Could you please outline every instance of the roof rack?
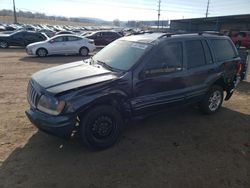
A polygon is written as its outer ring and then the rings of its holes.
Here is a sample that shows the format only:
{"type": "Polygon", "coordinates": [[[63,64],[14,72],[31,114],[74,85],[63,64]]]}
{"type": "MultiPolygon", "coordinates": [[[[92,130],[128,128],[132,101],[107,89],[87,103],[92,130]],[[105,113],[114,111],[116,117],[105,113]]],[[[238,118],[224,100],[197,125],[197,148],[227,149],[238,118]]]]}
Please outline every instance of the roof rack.
{"type": "Polygon", "coordinates": [[[198,32],[198,35],[209,34],[213,35],[224,36],[224,34],[219,32],[213,31],[201,31],[203,32],[198,32]]]}
{"type": "MultiPolygon", "coordinates": [[[[159,33],[159,32],[151,31],[138,31],[140,32],[135,32],[128,35],[129,36],[134,35],[147,34],[159,33]]],[[[160,32],[160,33],[161,33],[162,32],[160,32]]]]}

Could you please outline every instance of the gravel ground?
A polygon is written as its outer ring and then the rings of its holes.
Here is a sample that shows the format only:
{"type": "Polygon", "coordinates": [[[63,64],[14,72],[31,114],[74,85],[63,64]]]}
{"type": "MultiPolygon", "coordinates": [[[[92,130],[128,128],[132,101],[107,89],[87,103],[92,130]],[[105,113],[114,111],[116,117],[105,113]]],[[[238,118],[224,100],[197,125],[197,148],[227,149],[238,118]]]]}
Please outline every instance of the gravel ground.
{"type": "Polygon", "coordinates": [[[193,188],[250,188],[250,148],[245,144],[250,143],[250,82],[242,82],[231,100],[224,103],[220,112],[214,115],[208,116],[203,115],[194,107],[187,108],[159,114],[143,120],[130,122],[124,132],[123,136],[115,146],[107,150],[99,152],[89,151],[75,139],[69,140],[62,140],[37,131],[27,119],[24,112],[28,107],[26,100],[26,89],[28,80],[33,73],[42,69],[82,59],[78,56],[55,56],[44,58],[28,57],[23,48],[13,48],[9,49],[0,49],[0,188],[14,188],[18,187],[29,188],[72,187],[97,188],[101,187],[116,188],[142,187],[193,188]]]}

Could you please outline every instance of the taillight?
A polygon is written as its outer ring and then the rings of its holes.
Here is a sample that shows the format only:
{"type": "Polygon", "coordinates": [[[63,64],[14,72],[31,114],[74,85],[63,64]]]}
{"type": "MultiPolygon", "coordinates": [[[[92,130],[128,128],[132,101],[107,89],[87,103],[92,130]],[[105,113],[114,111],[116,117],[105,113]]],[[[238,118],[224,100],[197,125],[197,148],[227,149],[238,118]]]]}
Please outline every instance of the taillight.
{"type": "Polygon", "coordinates": [[[88,40],[88,43],[92,44],[96,44],[94,42],[94,40],[88,40]]]}
{"type": "Polygon", "coordinates": [[[240,61],[239,60],[236,64],[236,74],[239,75],[240,75],[241,71],[242,65],[240,61]]]}

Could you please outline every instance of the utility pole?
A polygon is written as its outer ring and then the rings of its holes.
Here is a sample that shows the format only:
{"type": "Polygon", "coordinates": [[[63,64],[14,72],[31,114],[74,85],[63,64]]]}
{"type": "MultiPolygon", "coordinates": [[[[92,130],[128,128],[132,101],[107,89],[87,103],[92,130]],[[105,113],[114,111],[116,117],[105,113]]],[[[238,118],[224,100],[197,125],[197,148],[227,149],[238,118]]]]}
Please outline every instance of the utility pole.
{"type": "Polygon", "coordinates": [[[209,9],[210,1],[211,0],[208,0],[207,4],[206,15],[206,19],[208,16],[209,9]]]}
{"type": "Polygon", "coordinates": [[[160,18],[161,4],[161,0],[159,0],[158,3],[158,28],[159,30],[160,22],[160,18]]]}
{"type": "Polygon", "coordinates": [[[14,19],[14,23],[16,24],[17,23],[17,19],[15,5],[15,0],[13,0],[13,5],[14,19]]]}

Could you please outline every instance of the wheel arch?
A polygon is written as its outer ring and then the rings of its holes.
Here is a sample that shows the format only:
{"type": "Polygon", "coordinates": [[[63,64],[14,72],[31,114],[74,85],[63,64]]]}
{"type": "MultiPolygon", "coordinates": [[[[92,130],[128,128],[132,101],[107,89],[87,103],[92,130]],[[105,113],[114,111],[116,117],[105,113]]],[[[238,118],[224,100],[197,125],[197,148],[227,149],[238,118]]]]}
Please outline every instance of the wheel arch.
{"type": "Polygon", "coordinates": [[[90,110],[94,108],[95,106],[104,105],[108,105],[113,107],[120,112],[122,117],[125,118],[131,117],[130,116],[132,112],[131,105],[130,103],[129,103],[127,95],[124,92],[120,91],[114,91],[116,92],[112,92],[107,95],[101,96],[97,98],[87,105],[82,106],[77,112],[78,117],[83,116],[90,110]]]}
{"type": "Polygon", "coordinates": [[[81,50],[82,49],[84,48],[87,49],[89,54],[90,50],[87,46],[81,46],[79,49],[79,54],[81,50]]]}
{"type": "Polygon", "coordinates": [[[36,55],[38,55],[38,51],[39,49],[43,49],[46,50],[47,54],[49,54],[48,50],[46,49],[48,48],[42,47],[38,47],[35,52],[36,52],[36,55]]]}

